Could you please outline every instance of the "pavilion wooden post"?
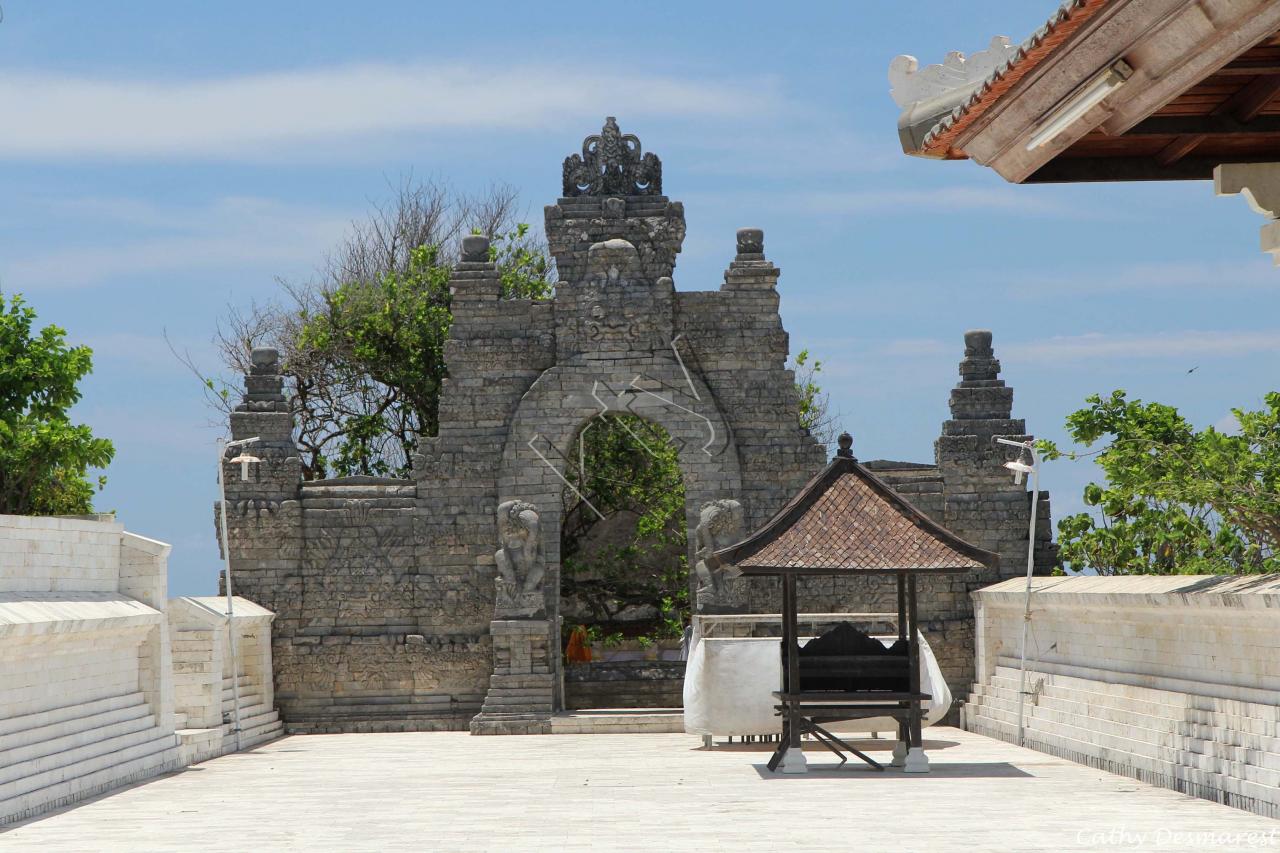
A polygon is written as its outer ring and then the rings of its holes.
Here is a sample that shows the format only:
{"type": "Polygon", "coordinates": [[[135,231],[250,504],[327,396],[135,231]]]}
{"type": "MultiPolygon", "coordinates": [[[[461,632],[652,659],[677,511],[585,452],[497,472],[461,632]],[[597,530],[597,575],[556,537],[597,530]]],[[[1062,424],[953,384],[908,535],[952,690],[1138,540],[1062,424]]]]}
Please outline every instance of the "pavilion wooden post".
{"type": "MultiPolygon", "coordinates": [[[[909,666],[909,693],[920,694],[920,659],[916,579],[914,575],[909,575],[907,579],[907,610],[909,666]]],[[[929,762],[923,751],[922,732],[922,710],[919,701],[913,701],[910,705],[908,714],[909,736],[909,747],[903,765],[904,772],[929,772],[929,762]]]]}
{"type": "MultiPolygon", "coordinates": [[[[898,640],[907,641],[909,636],[907,614],[907,578],[905,573],[900,572],[896,574],[897,598],[897,618],[898,640]]],[[[891,765],[898,767],[903,766],[908,752],[910,737],[910,728],[907,721],[900,718],[897,722],[898,736],[892,752],[891,765]]]]}
{"type": "MultiPolygon", "coordinates": [[[[784,691],[793,698],[800,693],[798,629],[798,604],[796,592],[796,574],[787,572],[783,574],[783,617],[782,621],[785,677],[784,691]]],[[[807,771],[807,763],[803,754],[802,739],[803,729],[798,718],[798,705],[793,699],[784,703],[784,734],[785,748],[781,764],[783,773],[802,773],[807,771]]]]}

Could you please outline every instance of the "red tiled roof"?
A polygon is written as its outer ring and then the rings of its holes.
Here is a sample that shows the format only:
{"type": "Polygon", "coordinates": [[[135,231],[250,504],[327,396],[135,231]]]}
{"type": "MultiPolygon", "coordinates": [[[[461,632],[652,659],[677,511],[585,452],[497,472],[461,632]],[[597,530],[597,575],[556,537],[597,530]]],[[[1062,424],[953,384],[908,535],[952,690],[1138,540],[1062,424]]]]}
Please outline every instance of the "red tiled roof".
{"type": "Polygon", "coordinates": [[[973,93],[967,100],[941,119],[927,134],[920,148],[921,153],[950,158],[963,158],[965,154],[952,146],[956,138],[1004,94],[1083,25],[1090,18],[1111,0],[1066,0],[1046,23],[1021,44],[1012,58],[993,72],[973,93]]]}
{"type": "Polygon", "coordinates": [[[837,458],[755,534],[738,544],[714,553],[709,561],[714,565],[734,565],[745,574],[851,574],[905,572],[960,572],[997,565],[998,556],[971,545],[938,525],[852,458],[837,458]]]}

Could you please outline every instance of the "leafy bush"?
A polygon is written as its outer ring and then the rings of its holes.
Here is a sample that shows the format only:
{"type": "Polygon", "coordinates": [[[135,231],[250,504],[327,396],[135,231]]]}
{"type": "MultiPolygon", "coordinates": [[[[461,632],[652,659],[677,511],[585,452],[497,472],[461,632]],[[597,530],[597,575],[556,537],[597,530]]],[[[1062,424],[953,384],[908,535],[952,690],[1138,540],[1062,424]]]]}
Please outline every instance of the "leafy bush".
{"type": "Polygon", "coordinates": [[[68,347],[63,329],[50,325],[33,335],[36,313],[16,294],[6,305],[0,293],[0,513],[30,515],[81,514],[92,512],[92,495],[105,484],[105,474],[96,478],[96,484],[88,480],[88,468],[106,468],[115,454],[111,441],[94,437],[88,426],[72,424],[68,411],[81,397],[77,383],[92,370],[91,350],[84,346],[68,347]]]}
{"type": "MultiPolygon", "coordinates": [[[[1068,416],[1067,429],[1074,441],[1089,446],[1107,437],[1107,445],[1093,455],[1106,476],[1106,484],[1090,483],[1084,490],[1084,503],[1097,508],[1098,516],[1083,512],[1063,519],[1058,524],[1061,559],[1075,569],[1091,569],[1101,574],[1243,573],[1280,572],[1280,392],[1265,395],[1265,407],[1260,411],[1232,410],[1241,430],[1231,435],[1211,427],[1198,431],[1171,406],[1126,399],[1125,391],[1117,390],[1108,397],[1090,396],[1087,407],[1068,416]]],[[[1039,442],[1046,459],[1084,456],[1060,451],[1052,442],[1039,442]]]]}

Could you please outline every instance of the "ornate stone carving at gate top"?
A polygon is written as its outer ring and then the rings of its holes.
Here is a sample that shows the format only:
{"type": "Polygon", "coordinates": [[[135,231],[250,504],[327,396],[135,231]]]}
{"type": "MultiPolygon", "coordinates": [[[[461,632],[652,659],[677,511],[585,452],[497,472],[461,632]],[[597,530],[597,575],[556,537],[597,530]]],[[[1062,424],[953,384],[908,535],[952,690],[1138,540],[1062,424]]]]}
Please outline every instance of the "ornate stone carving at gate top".
{"type": "Polygon", "coordinates": [[[495,579],[496,601],[496,612],[499,618],[536,618],[545,614],[545,600],[542,582],[546,570],[540,551],[540,523],[537,508],[527,501],[510,500],[500,504],[497,510],[497,530],[500,547],[495,556],[498,575],[495,579]]]}
{"type": "Polygon", "coordinates": [[[616,196],[661,195],[661,161],[652,153],[642,153],[640,140],[634,134],[622,134],[614,117],[609,116],[599,134],[585,137],[581,155],[575,154],[565,159],[563,166],[563,193],[564,197],[587,196],[616,196]]]}
{"type": "Polygon", "coordinates": [[[740,542],[745,535],[745,515],[743,507],[737,500],[723,499],[704,504],[700,511],[698,525],[695,531],[696,555],[695,573],[698,579],[697,608],[699,613],[725,613],[740,610],[744,602],[736,585],[723,569],[711,569],[706,564],[706,558],[714,552],[740,542]]]}

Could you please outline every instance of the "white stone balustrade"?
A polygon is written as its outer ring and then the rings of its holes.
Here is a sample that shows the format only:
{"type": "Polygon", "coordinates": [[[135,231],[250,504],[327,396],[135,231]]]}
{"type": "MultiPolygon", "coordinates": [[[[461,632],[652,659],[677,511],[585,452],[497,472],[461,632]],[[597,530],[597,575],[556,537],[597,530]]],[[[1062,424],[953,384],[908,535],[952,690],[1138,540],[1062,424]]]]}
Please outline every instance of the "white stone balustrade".
{"type": "Polygon", "coordinates": [[[170,600],[168,616],[173,638],[174,692],[178,731],[182,740],[185,763],[194,763],[236,750],[233,678],[239,678],[240,724],[240,749],[250,748],[282,735],[282,726],[274,706],[270,632],[274,613],[238,596],[234,599],[233,618],[228,620],[225,597],[184,597],[170,600]],[[234,625],[238,666],[232,667],[229,620],[234,625]]]}
{"type": "MultiPolygon", "coordinates": [[[[1273,817],[1280,817],[1280,663],[1274,649],[1280,646],[1280,576],[1139,576],[1135,577],[1036,577],[1027,645],[1027,687],[1024,700],[1026,746],[1131,777],[1273,817]]],[[[1016,741],[1020,693],[1019,648],[1025,581],[1017,578],[975,592],[977,681],[961,716],[964,727],[974,732],[1016,741]]]]}
{"type": "Polygon", "coordinates": [[[0,516],[0,824],[181,767],[174,722],[169,627],[164,614],[168,545],[128,533],[114,520],[5,516],[0,516]]]}

